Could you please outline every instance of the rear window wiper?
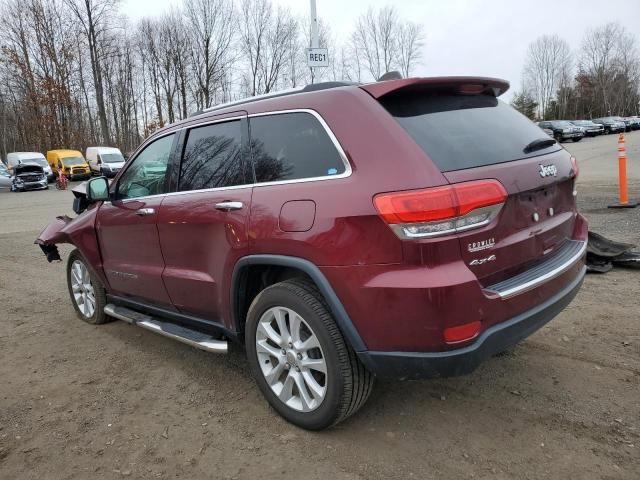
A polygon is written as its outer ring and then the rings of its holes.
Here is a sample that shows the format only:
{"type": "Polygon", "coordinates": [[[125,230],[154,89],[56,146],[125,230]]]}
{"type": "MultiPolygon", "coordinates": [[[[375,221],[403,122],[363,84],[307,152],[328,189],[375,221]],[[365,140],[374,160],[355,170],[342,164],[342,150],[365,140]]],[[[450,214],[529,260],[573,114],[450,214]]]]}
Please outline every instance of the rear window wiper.
{"type": "Polygon", "coordinates": [[[532,141],[524,147],[523,152],[525,153],[529,153],[549,147],[557,143],[555,139],[549,138],[541,138],[532,141]]]}

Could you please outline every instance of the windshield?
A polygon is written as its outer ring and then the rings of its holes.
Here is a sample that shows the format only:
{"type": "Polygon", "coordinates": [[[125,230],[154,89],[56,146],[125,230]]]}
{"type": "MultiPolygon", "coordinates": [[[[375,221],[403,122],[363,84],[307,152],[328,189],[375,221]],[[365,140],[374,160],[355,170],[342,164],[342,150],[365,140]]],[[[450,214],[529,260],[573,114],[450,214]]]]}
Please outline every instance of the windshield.
{"type": "Polygon", "coordinates": [[[85,160],[81,157],[65,157],[67,158],[62,158],[62,160],[63,164],[68,166],[77,165],[83,165],[85,164],[85,160]]]}
{"type": "Polygon", "coordinates": [[[19,161],[24,164],[29,163],[33,163],[44,167],[48,166],[46,159],[39,157],[36,157],[32,158],[23,158],[19,161]]]}
{"type": "Polygon", "coordinates": [[[576,125],[590,125],[593,123],[590,121],[586,121],[582,120],[584,121],[573,121],[572,123],[576,125]]]}
{"type": "Polygon", "coordinates": [[[495,164],[517,160],[558,150],[560,147],[554,144],[542,149],[526,153],[524,147],[545,136],[539,127],[507,104],[490,95],[462,95],[438,92],[426,92],[419,94],[398,94],[381,98],[381,103],[443,172],[495,164]]]}
{"type": "Polygon", "coordinates": [[[7,169],[4,164],[0,163],[0,176],[4,176],[9,177],[10,175],[7,170],[7,169]]]}
{"type": "Polygon", "coordinates": [[[103,162],[108,163],[121,163],[125,161],[123,157],[120,153],[102,153],[104,154],[100,154],[100,157],[103,162]]]}

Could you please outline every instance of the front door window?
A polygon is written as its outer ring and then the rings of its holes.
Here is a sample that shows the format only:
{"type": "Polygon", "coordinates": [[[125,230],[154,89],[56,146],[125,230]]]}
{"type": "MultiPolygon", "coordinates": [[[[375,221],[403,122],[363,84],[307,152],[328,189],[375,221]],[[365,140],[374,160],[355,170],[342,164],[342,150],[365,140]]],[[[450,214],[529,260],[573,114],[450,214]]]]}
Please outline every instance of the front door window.
{"type": "Polygon", "coordinates": [[[129,199],[161,194],[166,193],[167,189],[166,180],[167,169],[175,134],[171,134],[161,138],[148,145],[141,153],[137,155],[118,182],[116,199],[129,199]]]}

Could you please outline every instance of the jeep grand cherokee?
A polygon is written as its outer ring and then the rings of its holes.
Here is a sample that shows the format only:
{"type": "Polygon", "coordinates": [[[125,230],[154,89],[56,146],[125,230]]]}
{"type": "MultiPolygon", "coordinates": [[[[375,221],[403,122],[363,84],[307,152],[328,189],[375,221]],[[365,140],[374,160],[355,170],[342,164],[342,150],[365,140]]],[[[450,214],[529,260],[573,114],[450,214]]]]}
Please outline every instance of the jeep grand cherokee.
{"type": "Polygon", "coordinates": [[[337,83],[314,85],[292,93],[259,97],[214,108],[156,132],[142,144],[110,184],[103,177],[90,180],[85,192],[75,191],[77,218],[61,217],[46,227],[37,240],[50,260],[60,259],[55,244],[65,242],[76,246],[67,263],[68,289],[78,317],[96,325],[117,318],[208,351],[226,352],[228,340],[243,345],[259,388],[272,406],[287,420],[308,429],[322,429],[347,418],[368,399],[375,377],[414,378],[460,375],[471,372],[484,359],[505,350],[552,319],[574,298],[583,280],[587,224],[575,207],[576,160],[530,121],[497,98],[509,87],[504,80],[468,77],[402,79],[363,85],[337,83]]]}

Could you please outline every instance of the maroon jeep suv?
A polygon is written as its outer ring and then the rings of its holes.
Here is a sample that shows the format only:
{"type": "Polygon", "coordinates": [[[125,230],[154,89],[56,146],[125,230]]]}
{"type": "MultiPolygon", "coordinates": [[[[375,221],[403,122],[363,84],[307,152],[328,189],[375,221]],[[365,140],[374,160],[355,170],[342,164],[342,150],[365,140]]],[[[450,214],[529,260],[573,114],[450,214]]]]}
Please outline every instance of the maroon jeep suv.
{"type": "Polygon", "coordinates": [[[56,243],[71,243],[77,248],[69,255],[67,271],[69,294],[79,318],[98,325],[113,317],[208,351],[226,353],[228,340],[243,344],[259,388],[276,411],[290,422],[309,429],[324,429],[350,416],[367,401],[375,377],[418,378],[461,375],[473,371],[482,361],[511,347],[556,316],[576,296],[585,274],[586,222],[576,209],[576,160],[529,120],[498,99],[509,83],[491,78],[449,77],[404,79],[361,85],[333,82],[222,105],[162,129],[145,141],[111,183],[104,178],[90,179],[84,192],[74,191],[76,218],[58,217],[36,239],[49,260],[60,260],[56,243]]]}

